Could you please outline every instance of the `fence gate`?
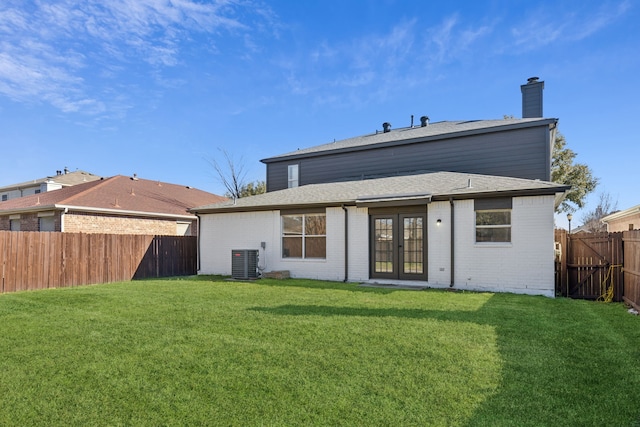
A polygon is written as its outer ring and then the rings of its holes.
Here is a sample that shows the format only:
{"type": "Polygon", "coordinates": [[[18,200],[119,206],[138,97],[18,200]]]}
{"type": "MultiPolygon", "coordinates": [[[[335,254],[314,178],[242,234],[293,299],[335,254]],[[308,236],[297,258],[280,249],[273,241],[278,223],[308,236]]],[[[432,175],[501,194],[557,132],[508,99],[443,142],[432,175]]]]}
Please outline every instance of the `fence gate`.
{"type": "Polygon", "coordinates": [[[567,235],[565,252],[566,256],[565,266],[567,278],[566,283],[560,290],[562,295],[572,298],[587,299],[612,298],[613,301],[622,301],[623,293],[623,244],[622,233],[604,233],[567,235]]]}

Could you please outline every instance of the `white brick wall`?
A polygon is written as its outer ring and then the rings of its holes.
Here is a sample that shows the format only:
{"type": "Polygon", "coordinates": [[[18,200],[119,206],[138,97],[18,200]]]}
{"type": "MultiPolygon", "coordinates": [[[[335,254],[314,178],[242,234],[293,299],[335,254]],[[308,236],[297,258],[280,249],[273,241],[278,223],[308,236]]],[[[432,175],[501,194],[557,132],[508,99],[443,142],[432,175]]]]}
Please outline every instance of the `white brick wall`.
{"type": "Polygon", "coordinates": [[[349,207],[349,235],[349,264],[348,281],[364,281],[369,279],[369,237],[368,208],[363,208],[349,207]]]}
{"type": "Polygon", "coordinates": [[[462,289],[499,291],[554,296],[553,229],[554,196],[539,196],[535,197],[513,197],[512,222],[512,242],[503,244],[475,244],[475,223],[474,204],[472,200],[455,202],[455,288],[462,289]]]}
{"type": "MultiPolygon", "coordinates": [[[[512,242],[505,244],[475,244],[475,217],[473,200],[455,201],[455,263],[454,286],[460,289],[498,291],[554,296],[553,249],[553,196],[514,197],[512,213],[512,242]]],[[[344,280],[344,212],[341,207],[327,208],[327,256],[325,260],[281,259],[280,211],[203,215],[201,219],[201,274],[231,274],[231,249],[260,249],[260,265],[268,271],[289,270],[292,277],[299,277],[340,281],[344,280]],[[261,249],[260,242],[266,242],[266,250],[261,249]]],[[[451,278],[450,202],[432,202],[428,208],[428,277],[430,287],[449,287],[451,278]]],[[[369,279],[369,221],[367,208],[348,207],[348,238],[349,242],[348,281],[363,281],[369,279]]]]}
{"type": "Polygon", "coordinates": [[[450,255],[451,247],[450,243],[451,237],[450,205],[448,201],[446,202],[432,202],[428,207],[427,222],[428,244],[428,276],[429,284],[440,287],[449,286],[451,278],[451,271],[450,255]],[[436,224],[439,218],[441,221],[440,225],[436,224]]]}
{"type": "MultiPolygon", "coordinates": [[[[344,279],[344,211],[339,208],[326,208],[327,222],[327,238],[326,259],[282,259],[281,254],[281,236],[280,211],[203,215],[201,219],[201,274],[231,274],[231,249],[259,249],[259,266],[267,271],[289,270],[292,277],[300,277],[316,279],[340,281],[344,279]],[[265,242],[265,250],[261,249],[260,242],[265,242]]],[[[354,221],[354,228],[360,225],[358,221],[354,221]]],[[[356,256],[354,266],[360,262],[356,256]]]]}
{"type": "Polygon", "coordinates": [[[276,229],[274,224],[279,216],[276,211],[268,211],[264,212],[234,213],[207,215],[201,216],[200,229],[200,252],[201,274],[216,274],[231,275],[231,249],[259,249],[259,265],[264,266],[266,261],[268,270],[273,270],[270,266],[273,258],[270,254],[279,249],[280,245],[275,238],[276,229]],[[262,250],[260,246],[261,242],[266,242],[266,251],[262,250]]]}

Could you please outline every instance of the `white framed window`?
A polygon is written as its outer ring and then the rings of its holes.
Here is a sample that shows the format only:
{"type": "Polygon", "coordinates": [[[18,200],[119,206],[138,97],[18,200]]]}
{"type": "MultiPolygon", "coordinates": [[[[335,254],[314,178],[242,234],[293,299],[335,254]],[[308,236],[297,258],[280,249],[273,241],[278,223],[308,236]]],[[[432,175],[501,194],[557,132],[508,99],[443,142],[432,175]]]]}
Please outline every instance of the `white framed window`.
{"type": "Polygon", "coordinates": [[[475,239],[476,243],[511,243],[511,222],[512,198],[508,197],[492,198],[478,199],[474,200],[475,222],[475,239]]]}
{"type": "Polygon", "coordinates": [[[476,243],[495,242],[511,242],[511,210],[481,210],[475,212],[476,218],[476,243]]]}
{"type": "Polygon", "coordinates": [[[315,259],[326,259],[326,213],[300,213],[298,214],[285,214],[281,215],[282,232],[282,258],[315,259]]]}
{"type": "Polygon", "coordinates": [[[20,231],[20,219],[10,219],[10,231],[20,231]]]}
{"type": "Polygon", "coordinates": [[[297,164],[293,165],[288,165],[288,188],[291,188],[298,187],[299,183],[299,166],[300,165],[297,164]]]}

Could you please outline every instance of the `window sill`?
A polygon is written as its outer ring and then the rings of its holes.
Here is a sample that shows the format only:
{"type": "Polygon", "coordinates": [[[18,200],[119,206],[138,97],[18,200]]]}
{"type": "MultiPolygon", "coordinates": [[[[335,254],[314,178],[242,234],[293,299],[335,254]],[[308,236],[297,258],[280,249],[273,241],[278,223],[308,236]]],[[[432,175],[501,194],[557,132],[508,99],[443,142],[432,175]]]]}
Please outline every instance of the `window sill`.
{"type": "Polygon", "coordinates": [[[311,262],[324,263],[326,262],[326,258],[281,258],[282,263],[283,262],[311,262]]]}
{"type": "Polygon", "coordinates": [[[513,246],[511,242],[476,242],[473,247],[482,248],[512,248],[513,246]]]}

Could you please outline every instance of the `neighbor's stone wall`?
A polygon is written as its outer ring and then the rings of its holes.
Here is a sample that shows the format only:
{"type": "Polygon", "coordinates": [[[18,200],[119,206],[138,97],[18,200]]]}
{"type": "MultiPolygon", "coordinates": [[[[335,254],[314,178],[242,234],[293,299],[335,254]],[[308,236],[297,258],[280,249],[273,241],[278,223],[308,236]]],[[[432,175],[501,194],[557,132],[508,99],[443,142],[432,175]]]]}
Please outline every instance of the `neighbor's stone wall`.
{"type": "Polygon", "coordinates": [[[38,218],[36,213],[32,213],[28,214],[21,214],[20,219],[20,231],[39,231],[38,226],[38,218]]]}
{"type": "Polygon", "coordinates": [[[71,232],[118,234],[157,235],[176,235],[177,228],[175,220],[114,216],[94,214],[68,213],[64,216],[64,232],[71,232]]]}
{"type": "MultiPolygon", "coordinates": [[[[39,231],[39,219],[37,213],[29,213],[25,214],[21,214],[19,219],[20,223],[20,231],[39,231]]],[[[10,219],[12,215],[5,215],[0,217],[0,231],[10,231],[10,219]]],[[[60,212],[55,212],[54,219],[54,231],[61,231],[61,216],[60,212]]]]}
{"type": "MultiPolygon", "coordinates": [[[[92,214],[74,213],[68,213],[63,216],[58,210],[54,217],[54,231],[58,232],[62,231],[64,221],[64,232],[119,234],[158,235],[178,235],[178,229],[176,221],[171,219],[159,219],[92,214]]],[[[38,213],[20,214],[20,231],[39,231],[38,213]]],[[[0,219],[0,231],[10,231],[10,215],[2,215],[0,219]]],[[[187,235],[197,236],[197,220],[193,219],[187,235]]]]}

